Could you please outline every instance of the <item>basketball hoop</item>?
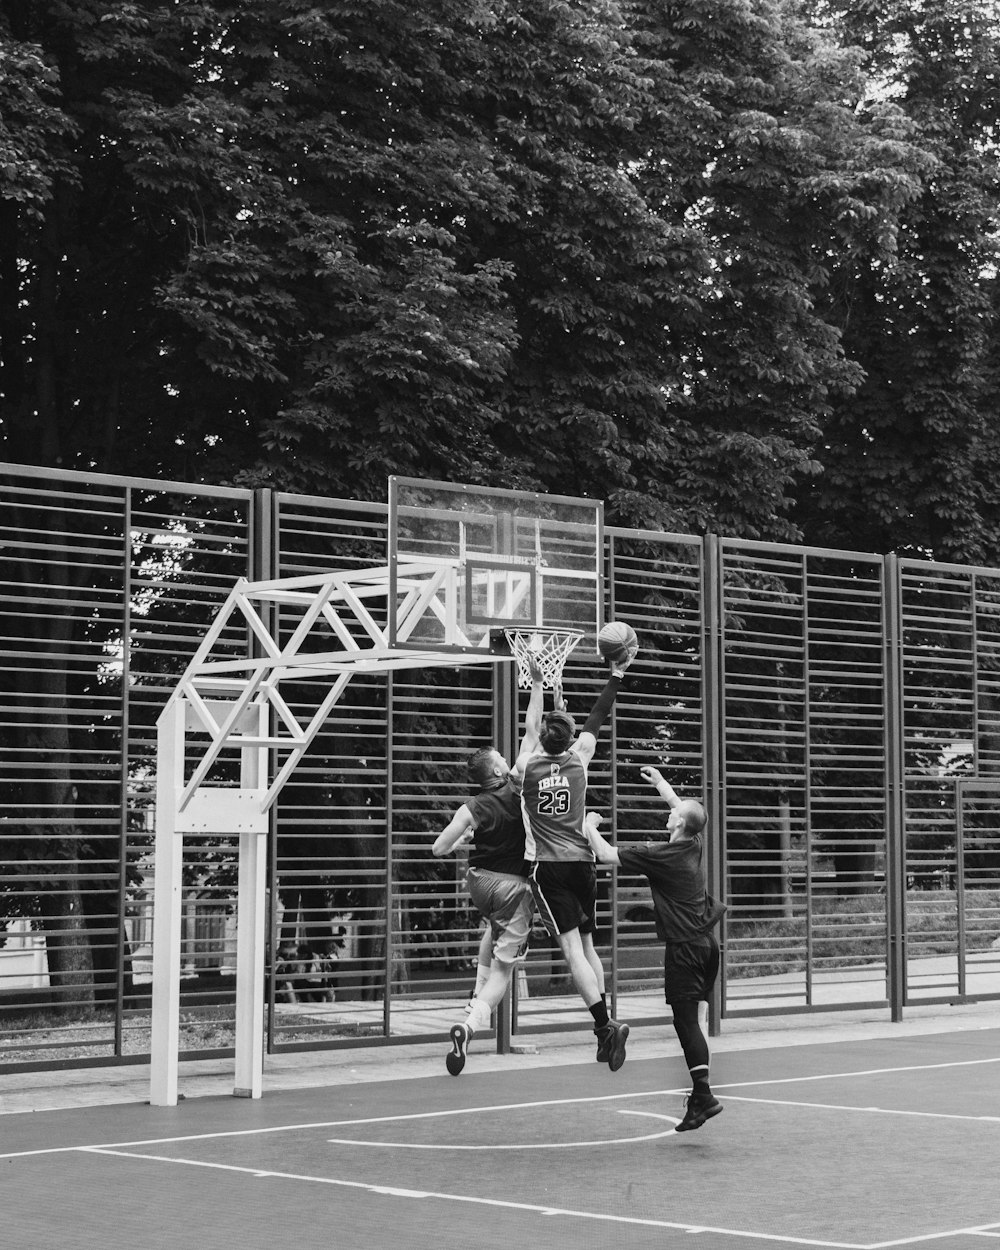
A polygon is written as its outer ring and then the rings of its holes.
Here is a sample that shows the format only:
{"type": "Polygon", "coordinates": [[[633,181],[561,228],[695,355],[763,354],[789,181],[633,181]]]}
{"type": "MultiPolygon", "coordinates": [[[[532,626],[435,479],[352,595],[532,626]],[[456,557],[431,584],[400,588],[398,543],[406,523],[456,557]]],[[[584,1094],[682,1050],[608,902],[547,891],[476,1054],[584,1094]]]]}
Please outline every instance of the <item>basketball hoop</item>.
{"type": "Polygon", "coordinates": [[[537,630],[505,629],[504,633],[517,662],[519,675],[519,686],[526,689],[532,686],[530,660],[534,661],[542,674],[543,686],[551,689],[559,684],[566,659],[584,635],[582,630],[555,630],[543,632],[537,630]]]}

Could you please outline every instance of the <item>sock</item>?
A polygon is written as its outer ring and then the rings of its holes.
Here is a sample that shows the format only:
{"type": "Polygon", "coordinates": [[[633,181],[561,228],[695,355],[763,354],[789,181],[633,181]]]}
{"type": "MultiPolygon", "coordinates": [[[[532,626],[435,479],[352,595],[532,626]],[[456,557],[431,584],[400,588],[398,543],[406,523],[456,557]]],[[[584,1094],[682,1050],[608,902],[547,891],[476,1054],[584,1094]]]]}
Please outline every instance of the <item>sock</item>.
{"type": "Polygon", "coordinates": [[[595,1031],[602,1029],[608,1024],[609,1017],[606,1005],[602,995],[602,998],[588,1008],[595,1022],[595,1031]]]}
{"type": "Polygon", "coordinates": [[[466,1020],[467,1026],[472,1030],[489,1030],[491,1022],[491,1008],[483,999],[475,998],[466,1020]]]}
{"type": "Polygon", "coordinates": [[[693,1084],[692,1093],[699,1095],[711,1095],[711,1090],[709,1082],[709,1068],[706,1066],[700,1066],[689,1070],[693,1084]]]}

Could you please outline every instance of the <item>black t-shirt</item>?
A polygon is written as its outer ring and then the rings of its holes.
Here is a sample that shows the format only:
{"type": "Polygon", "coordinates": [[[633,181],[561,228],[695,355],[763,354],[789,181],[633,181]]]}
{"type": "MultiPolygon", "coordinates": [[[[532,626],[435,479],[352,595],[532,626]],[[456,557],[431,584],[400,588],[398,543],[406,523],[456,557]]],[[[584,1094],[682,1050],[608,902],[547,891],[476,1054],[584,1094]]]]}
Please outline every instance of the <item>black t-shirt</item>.
{"type": "Polygon", "coordinates": [[[469,854],[470,866],[523,876],[527,875],[524,859],[525,843],[525,830],[522,816],[519,790],[506,777],[491,782],[466,803],[473,817],[475,833],[469,854]]]}
{"type": "Polygon", "coordinates": [[[658,937],[669,943],[687,942],[708,932],[720,920],[727,908],[707,894],[703,863],[704,851],[702,838],[699,833],[692,838],[674,842],[656,841],[618,848],[621,865],[626,871],[641,873],[648,878],[653,899],[658,937]]]}

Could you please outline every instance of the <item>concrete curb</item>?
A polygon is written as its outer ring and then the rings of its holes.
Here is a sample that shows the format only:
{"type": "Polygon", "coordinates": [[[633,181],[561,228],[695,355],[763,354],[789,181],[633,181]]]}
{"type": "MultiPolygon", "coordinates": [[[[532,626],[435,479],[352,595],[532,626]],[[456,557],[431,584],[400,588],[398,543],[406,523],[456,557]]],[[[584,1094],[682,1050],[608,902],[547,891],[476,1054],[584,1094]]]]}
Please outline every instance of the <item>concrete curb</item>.
{"type": "MultiPolygon", "coordinates": [[[[725,1020],[722,1035],[710,1040],[714,1054],[766,1048],[1000,1028],[1000,1001],[948,1005],[944,1004],[908,1008],[902,1021],[892,1023],[885,1008],[805,1015],[759,1016],[725,1020]]],[[[440,1042],[271,1055],[265,1056],[264,1095],[280,1091],[445,1076],[444,1059],[448,1046],[444,1030],[440,1042]]],[[[149,1064],[0,1074],[0,1114],[16,1114],[120,1104],[141,1104],[149,1100],[149,1064]]],[[[521,1039],[527,1043],[523,1052],[497,1055],[493,1040],[485,1040],[481,1051],[473,1044],[464,1078],[479,1073],[593,1062],[593,1038],[586,1029],[570,1034],[549,1034],[521,1039]]],[[[233,1061],[225,1059],[194,1061],[181,1065],[179,1085],[185,1099],[232,1095],[233,1061]]],[[[630,1060],[662,1059],[676,1062],[680,1052],[670,1024],[645,1024],[640,1020],[634,1024],[627,1048],[630,1060]]]]}

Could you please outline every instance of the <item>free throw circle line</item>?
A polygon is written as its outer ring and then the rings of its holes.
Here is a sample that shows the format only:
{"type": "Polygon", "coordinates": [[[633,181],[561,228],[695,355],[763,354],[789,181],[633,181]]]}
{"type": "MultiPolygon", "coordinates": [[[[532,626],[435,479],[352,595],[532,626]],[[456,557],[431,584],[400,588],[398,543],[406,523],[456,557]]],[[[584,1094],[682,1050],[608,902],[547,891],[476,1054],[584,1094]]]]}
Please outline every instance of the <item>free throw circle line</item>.
{"type": "Polygon", "coordinates": [[[671,1127],[656,1132],[633,1137],[579,1141],[534,1143],[500,1143],[496,1142],[473,1144],[396,1142],[385,1142],[338,1138],[327,1139],[327,1143],[389,1149],[468,1151],[534,1150],[580,1148],[599,1146],[627,1145],[669,1137],[674,1131],[674,1126],[679,1122],[676,1118],[651,1112],[619,1110],[618,1115],[636,1115],[667,1121],[671,1127]]]}

